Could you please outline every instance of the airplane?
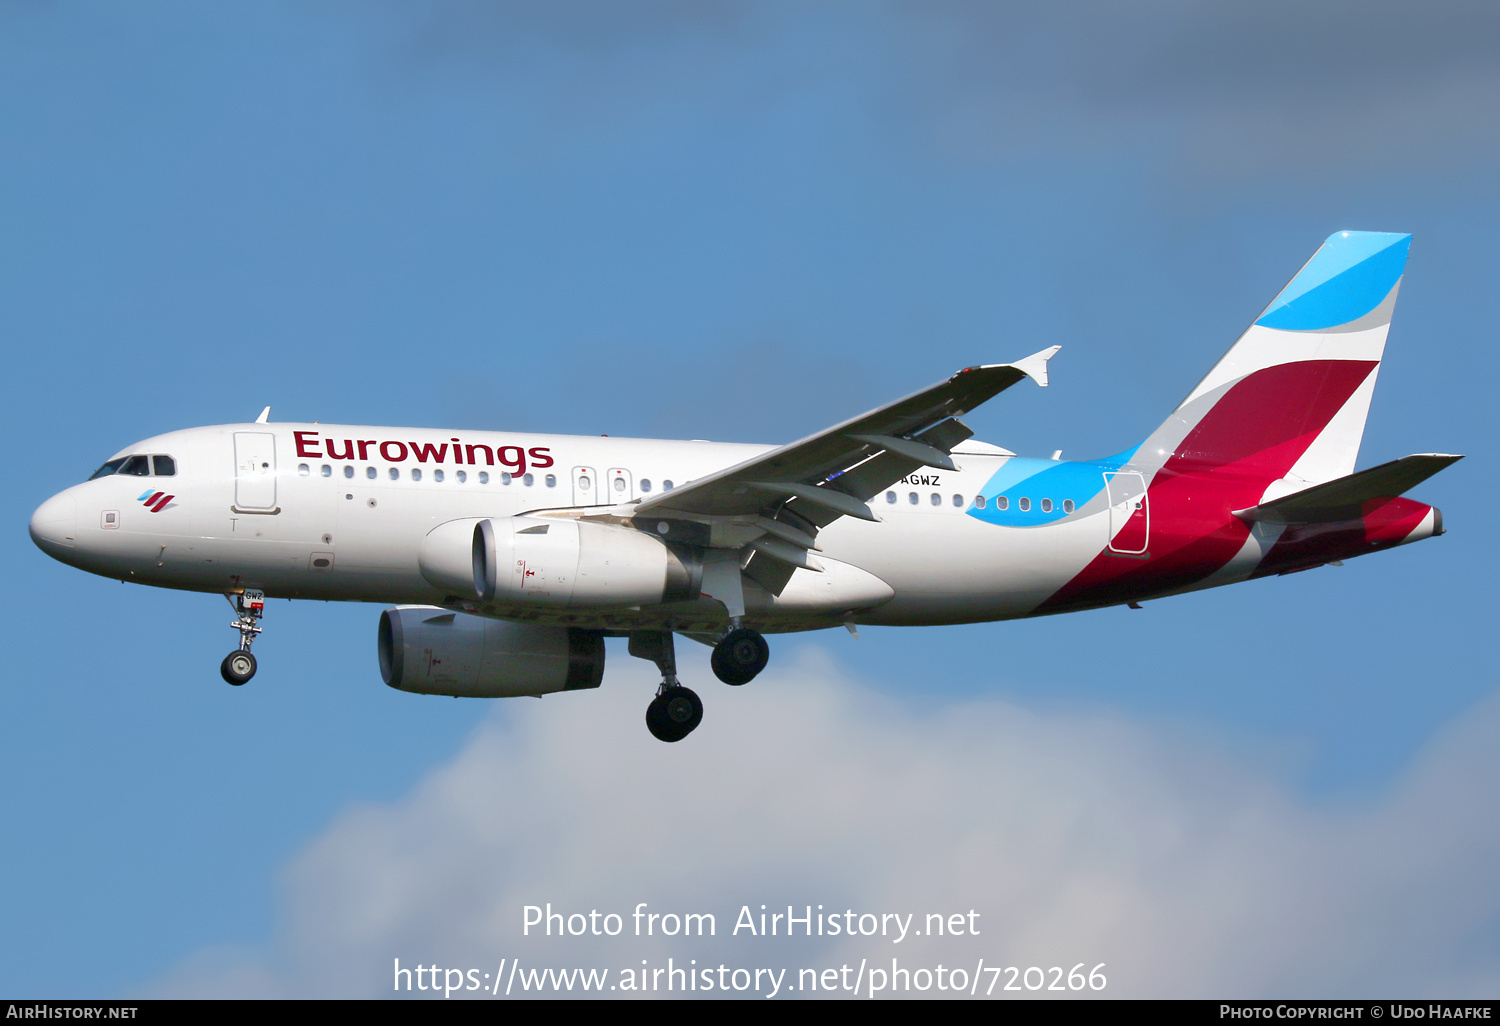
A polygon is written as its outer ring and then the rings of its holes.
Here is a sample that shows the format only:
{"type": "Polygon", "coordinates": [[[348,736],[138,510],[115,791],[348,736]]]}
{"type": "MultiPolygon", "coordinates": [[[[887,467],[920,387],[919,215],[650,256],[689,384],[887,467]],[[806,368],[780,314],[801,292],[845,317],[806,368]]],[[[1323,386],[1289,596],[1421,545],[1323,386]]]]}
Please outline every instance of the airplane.
{"type": "Polygon", "coordinates": [[[628,653],[655,663],[662,676],[645,718],[656,739],[679,742],[702,722],[702,700],[676,677],[675,634],[712,646],[712,672],[727,685],[745,685],[768,664],[767,634],[866,625],[931,625],[996,621],[1120,605],[1315,567],[1445,533],[1440,511],[1403,494],[1462,456],[1418,453],[1357,472],[1354,467],[1411,239],[1407,234],[1343,231],[1332,234],[1179,406],[1145,440],[1099,460],[1032,459],[975,439],[960,417],[1025,378],[1045,387],[1055,346],[1010,364],[982,365],[798,441],[778,446],[268,421],[177,430],[123,448],[88,479],[46,500],[30,519],[30,535],[43,552],[69,565],[119,581],[226,595],[241,642],[220,665],[229,685],[251,680],[266,597],[381,602],[376,651],[385,684],[408,693],[475,697],[534,696],[601,685],[607,637],[628,637],[628,653]]]}

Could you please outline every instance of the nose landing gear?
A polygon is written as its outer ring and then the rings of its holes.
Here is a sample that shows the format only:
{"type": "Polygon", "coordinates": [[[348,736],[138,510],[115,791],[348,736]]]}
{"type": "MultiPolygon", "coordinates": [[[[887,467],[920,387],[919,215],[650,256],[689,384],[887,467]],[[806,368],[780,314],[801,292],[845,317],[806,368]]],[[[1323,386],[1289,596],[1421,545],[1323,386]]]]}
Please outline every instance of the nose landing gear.
{"type": "Polygon", "coordinates": [[[227,597],[237,613],[237,618],[230,626],[238,630],[241,636],[240,647],[226,656],[221,665],[221,675],[228,684],[239,686],[249,681],[256,674],[257,662],[250,650],[253,639],[264,629],[257,624],[264,614],[264,596],[262,591],[247,589],[241,595],[227,597]]]}
{"type": "Polygon", "coordinates": [[[700,724],[703,714],[703,705],[696,693],[680,684],[676,677],[674,636],[670,631],[640,631],[631,633],[629,640],[630,655],[654,661],[664,677],[655,697],[649,705],[645,716],[648,729],[658,740],[669,743],[682,740],[700,724]]]}

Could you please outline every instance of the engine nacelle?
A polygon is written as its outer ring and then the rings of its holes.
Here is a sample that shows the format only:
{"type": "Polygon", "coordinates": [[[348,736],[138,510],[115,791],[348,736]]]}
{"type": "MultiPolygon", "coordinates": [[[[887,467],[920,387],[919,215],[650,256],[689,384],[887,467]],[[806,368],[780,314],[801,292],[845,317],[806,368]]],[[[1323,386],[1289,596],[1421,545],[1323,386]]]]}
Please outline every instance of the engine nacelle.
{"type": "Polygon", "coordinates": [[[628,528],[563,518],[521,517],[456,520],[440,525],[427,535],[419,553],[419,568],[428,581],[454,595],[559,608],[604,608],[648,605],[696,598],[702,574],[701,563],[654,536],[628,528]]]}
{"type": "Polygon", "coordinates": [[[381,673],[386,685],[406,692],[467,697],[535,696],[566,690],[597,688],[601,683],[606,655],[602,635],[579,629],[507,622],[458,613],[431,606],[407,606],[384,609],[379,621],[378,650],[381,673]]]}

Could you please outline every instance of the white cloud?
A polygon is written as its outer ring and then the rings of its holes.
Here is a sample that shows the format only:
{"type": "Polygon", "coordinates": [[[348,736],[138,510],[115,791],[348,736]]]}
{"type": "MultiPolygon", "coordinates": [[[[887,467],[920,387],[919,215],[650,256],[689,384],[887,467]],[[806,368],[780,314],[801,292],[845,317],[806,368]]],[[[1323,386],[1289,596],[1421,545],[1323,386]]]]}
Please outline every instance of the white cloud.
{"type": "MultiPolygon", "coordinates": [[[[397,803],[348,809],[286,869],[277,933],[265,949],[203,951],[150,989],[162,995],[381,996],[390,993],[393,962],[494,971],[502,958],[521,957],[523,966],[624,968],[697,958],[700,965],[832,968],[844,964],[929,966],[1106,964],[1109,996],[1493,996],[1500,978],[1494,957],[1500,919],[1500,826],[1492,812],[1500,789],[1500,699],[1485,703],[1448,731],[1385,797],[1358,810],[1309,807],[1257,768],[1227,759],[1183,730],[1135,723],[1107,713],[1037,713],[993,700],[921,705],[920,681],[901,704],[847,680],[821,649],[781,650],[781,664],[744,689],[702,685],[708,713],[698,733],[676,746],[652,741],[641,722],[651,683],[648,666],[620,660],[601,692],[514,701],[497,709],[459,754],[397,803]],[[777,940],[729,936],[741,905],[886,913],[979,912],[980,937],[777,940]],[[715,912],[719,931],[713,940],[521,937],[522,906],[551,902],[556,911],[624,913],[643,900],[656,912],[715,912]]],[[[688,679],[710,680],[697,652],[688,679]]]]}

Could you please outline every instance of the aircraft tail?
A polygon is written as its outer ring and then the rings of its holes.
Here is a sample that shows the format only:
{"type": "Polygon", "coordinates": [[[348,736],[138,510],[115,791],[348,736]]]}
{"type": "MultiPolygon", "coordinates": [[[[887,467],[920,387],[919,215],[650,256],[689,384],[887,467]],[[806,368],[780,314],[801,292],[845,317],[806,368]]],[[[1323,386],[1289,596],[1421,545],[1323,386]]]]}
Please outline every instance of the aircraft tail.
{"type": "Polygon", "coordinates": [[[1149,476],[1162,469],[1191,474],[1225,474],[1260,482],[1266,491],[1255,500],[1264,502],[1352,474],[1409,247],[1409,234],[1342,231],[1331,236],[1164,423],[1135,451],[1129,463],[1149,476]]]}
{"type": "Polygon", "coordinates": [[[1332,235],[1163,424],[1138,447],[1107,460],[1102,504],[1109,510],[1107,547],[1040,608],[1047,612],[1101,605],[1274,573],[1287,573],[1441,533],[1441,517],[1434,508],[1399,495],[1458,457],[1426,454],[1352,474],[1411,239],[1405,234],[1339,232],[1332,235]]]}

